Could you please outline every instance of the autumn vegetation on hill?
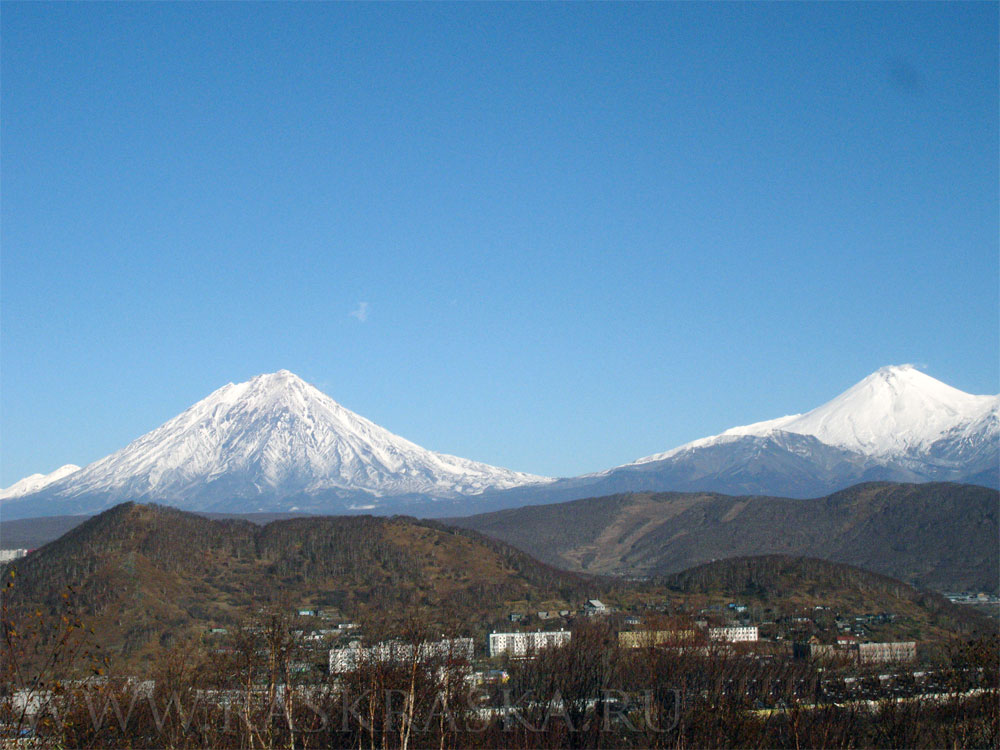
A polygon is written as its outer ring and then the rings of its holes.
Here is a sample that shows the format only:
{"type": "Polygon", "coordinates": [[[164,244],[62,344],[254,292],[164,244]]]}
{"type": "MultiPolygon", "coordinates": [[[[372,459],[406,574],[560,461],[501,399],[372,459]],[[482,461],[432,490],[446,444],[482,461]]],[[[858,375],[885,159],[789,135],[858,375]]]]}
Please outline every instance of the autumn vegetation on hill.
{"type": "Polygon", "coordinates": [[[904,484],[876,482],[857,485],[824,497],[808,499],[723,495],[715,493],[639,492],[521,508],[452,519],[448,523],[478,531],[511,544],[559,568],[584,572],[638,576],[668,575],[709,561],[731,557],[779,554],[819,558],[875,571],[923,588],[941,591],[980,591],[998,593],[1000,582],[1000,492],[985,487],[950,483],[904,484]]]}
{"type": "Polygon", "coordinates": [[[162,649],[200,639],[210,627],[232,627],[252,610],[281,603],[289,610],[331,608],[349,618],[401,622],[416,615],[439,627],[483,638],[487,628],[514,602],[555,609],[628,587],[626,583],[559,571],[510,546],[471,531],[404,517],[387,518],[364,516],[302,518],[257,525],[241,520],[212,520],[170,508],[127,503],[104,512],[11,566],[19,575],[11,606],[56,620],[67,601],[94,629],[107,650],[124,664],[145,662],[162,649]]]}

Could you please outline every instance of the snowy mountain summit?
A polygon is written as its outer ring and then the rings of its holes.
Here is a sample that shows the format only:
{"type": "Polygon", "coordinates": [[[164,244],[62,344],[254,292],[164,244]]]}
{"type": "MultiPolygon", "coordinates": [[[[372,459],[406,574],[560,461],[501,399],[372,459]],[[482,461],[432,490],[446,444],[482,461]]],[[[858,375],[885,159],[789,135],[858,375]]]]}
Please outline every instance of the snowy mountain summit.
{"type": "Polygon", "coordinates": [[[881,368],[832,400],[808,412],[729,429],[718,435],[693,441],[670,451],[640,459],[635,464],[662,460],[691,449],[727,443],[744,436],[766,437],[784,433],[813,437],[825,445],[860,453],[874,459],[887,459],[911,456],[932,450],[938,441],[977,425],[985,425],[988,433],[990,420],[995,425],[1000,403],[998,396],[968,394],[925,374],[911,364],[881,368]]]}
{"type": "Polygon", "coordinates": [[[424,449],[355,414],[286,369],[225,386],[121,450],[45,486],[38,492],[11,497],[4,504],[4,515],[24,513],[12,501],[33,499],[60,507],[59,513],[88,512],[126,500],[156,501],[187,509],[250,512],[260,510],[365,510],[412,498],[452,498],[540,482],[546,479],[424,449]]]}

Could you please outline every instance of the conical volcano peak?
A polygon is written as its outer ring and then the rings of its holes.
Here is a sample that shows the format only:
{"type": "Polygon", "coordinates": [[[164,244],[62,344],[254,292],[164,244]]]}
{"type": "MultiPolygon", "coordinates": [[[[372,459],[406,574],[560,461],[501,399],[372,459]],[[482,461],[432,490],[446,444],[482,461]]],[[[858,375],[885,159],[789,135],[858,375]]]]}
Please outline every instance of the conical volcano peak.
{"type": "Polygon", "coordinates": [[[538,482],[542,478],[424,449],[349,410],[286,369],[222,387],[169,421],[120,450],[51,485],[50,494],[61,499],[99,496],[108,504],[121,499],[142,499],[200,510],[227,505],[258,509],[259,502],[282,509],[283,498],[296,497],[295,506],[305,507],[318,495],[345,498],[342,508],[353,508],[351,497],[362,500],[357,507],[374,508],[385,498],[401,496],[447,499],[538,482]]]}
{"type": "Polygon", "coordinates": [[[859,382],[876,382],[905,387],[925,383],[941,383],[922,372],[913,364],[889,365],[881,368],[859,382]]]}
{"type": "Polygon", "coordinates": [[[911,364],[884,367],[865,378],[832,400],[802,415],[785,420],[776,428],[788,432],[813,436],[825,443],[874,456],[898,455],[929,446],[948,431],[978,419],[987,411],[995,407],[997,398],[966,393],[925,374],[911,364]]]}
{"type": "Polygon", "coordinates": [[[211,405],[210,412],[217,415],[220,407],[226,410],[240,409],[260,411],[282,410],[297,413],[303,413],[318,410],[338,415],[338,418],[356,417],[334,400],[292,372],[283,369],[276,372],[257,375],[242,383],[231,383],[217,390],[202,402],[191,408],[195,409],[200,404],[211,405]]]}
{"type": "Polygon", "coordinates": [[[880,375],[891,376],[914,372],[920,373],[919,369],[916,365],[909,363],[904,363],[897,365],[888,365],[880,368],[872,375],[880,375]]]}
{"type": "Polygon", "coordinates": [[[977,417],[980,411],[994,401],[994,397],[969,394],[940,381],[922,372],[911,364],[881,368],[829,402],[808,413],[802,417],[826,415],[832,411],[848,408],[857,413],[873,414],[885,412],[891,412],[902,416],[909,411],[914,419],[920,418],[916,411],[924,412],[923,417],[933,419],[937,413],[951,414],[956,417],[977,417]]]}

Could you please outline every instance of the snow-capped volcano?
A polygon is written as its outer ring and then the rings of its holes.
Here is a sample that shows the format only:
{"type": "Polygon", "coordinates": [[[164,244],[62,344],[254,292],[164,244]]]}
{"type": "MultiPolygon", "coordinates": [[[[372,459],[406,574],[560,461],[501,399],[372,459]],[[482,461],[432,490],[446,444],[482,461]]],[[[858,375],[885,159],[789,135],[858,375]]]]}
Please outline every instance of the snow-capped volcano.
{"type": "MultiPolygon", "coordinates": [[[[547,480],[539,477],[430,451],[384,429],[344,407],[292,373],[285,370],[222,387],[171,420],[118,451],[42,488],[46,502],[64,506],[63,512],[89,511],[125,500],[157,501],[189,509],[266,510],[311,509],[345,510],[385,506],[384,499],[398,497],[453,498],[547,480]]],[[[3,509],[21,514],[26,504],[15,509],[8,500],[3,509]]]]}
{"type": "Polygon", "coordinates": [[[902,457],[921,453],[949,434],[988,430],[990,419],[995,426],[1000,405],[1000,396],[968,394],[927,375],[910,364],[882,368],[830,401],[804,414],[792,415],[729,429],[718,435],[697,440],[666,452],[639,459],[634,464],[661,461],[688,450],[729,442],[743,436],[767,437],[782,432],[813,437],[827,445],[863,454],[873,459],[902,457]]]}

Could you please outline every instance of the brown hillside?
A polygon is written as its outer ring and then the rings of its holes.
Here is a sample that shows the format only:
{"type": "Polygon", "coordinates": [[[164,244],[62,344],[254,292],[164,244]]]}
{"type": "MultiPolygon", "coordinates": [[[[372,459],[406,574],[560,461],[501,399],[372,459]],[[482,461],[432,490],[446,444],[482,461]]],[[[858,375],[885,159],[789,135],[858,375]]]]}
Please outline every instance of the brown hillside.
{"type": "Polygon", "coordinates": [[[616,585],[554,569],[507,545],[469,531],[404,517],[382,518],[359,516],[306,518],[274,522],[262,527],[245,521],[213,520],[169,508],[127,503],[97,516],[12,566],[18,575],[11,606],[27,611],[39,608],[54,620],[68,603],[95,629],[97,640],[132,661],[165,646],[200,636],[211,626],[232,626],[256,606],[333,607],[348,618],[376,617],[387,625],[417,616],[427,623],[471,634],[485,633],[486,625],[501,616],[510,602],[527,601],[566,607],[589,596],[605,595],[616,585]]]}
{"type": "Polygon", "coordinates": [[[853,487],[826,497],[805,500],[756,496],[738,497],[708,493],[637,493],[523,508],[448,520],[453,524],[476,530],[515,545],[551,564],[570,570],[607,574],[664,575],[714,560],[740,556],[775,554],[813,557],[855,565],[906,581],[924,589],[997,591],[1000,586],[1000,493],[984,487],[946,483],[928,484],[869,483],[853,487]]]}

